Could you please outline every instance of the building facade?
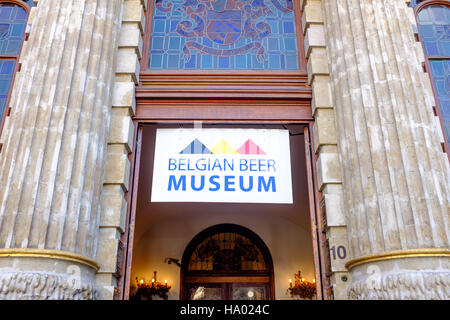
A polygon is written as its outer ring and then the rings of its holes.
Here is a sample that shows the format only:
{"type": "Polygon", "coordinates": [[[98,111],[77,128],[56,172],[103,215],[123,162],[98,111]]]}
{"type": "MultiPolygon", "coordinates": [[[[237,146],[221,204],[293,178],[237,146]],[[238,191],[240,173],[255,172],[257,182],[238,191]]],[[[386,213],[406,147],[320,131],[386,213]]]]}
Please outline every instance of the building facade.
{"type": "MultiPolygon", "coordinates": [[[[129,299],[135,297],[140,283],[167,280],[171,287],[168,299],[212,298],[217,299],[291,299],[288,289],[296,271],[316,286],[315,299],[450,299],[449,157],[450,115],[450,3],[446,0],[407,1],[401,0],[180,0],[0,0],[0,101],[2,109],[0,164],[0,299],[129,299]],[[256,135],[263,131],[285,131],[291,168],[288,186],[293,199],[283,203],[266,200],[213,200],[208,193],[198,199],[152,201],[157,185],[162,183],[154,169],[159,156],[172,146],[159,139],[165,129],[204,137],[200,154],[268,155],[276,143],[256,135]],[[231,140],[238,135],[256,134],[239,148],[231,140]],[[207,141],[215,131],[224,136],[223,142],[207,141]]],[[[176,152],[193,159],[199,146],[192,135],[192,152],[180,147],[176,152]]],[[[260,180],[259,192],[271,189],[268,181],[260,180]]],[[[182,180],[172,186],[181,189],[182,180]]]]}

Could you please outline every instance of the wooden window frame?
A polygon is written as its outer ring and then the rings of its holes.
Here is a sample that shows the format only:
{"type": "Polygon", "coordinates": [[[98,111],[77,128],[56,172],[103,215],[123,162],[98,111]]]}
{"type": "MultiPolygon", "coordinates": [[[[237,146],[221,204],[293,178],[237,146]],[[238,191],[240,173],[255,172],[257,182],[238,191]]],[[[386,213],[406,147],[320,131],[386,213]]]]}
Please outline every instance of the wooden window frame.
{"type": "Polygon", "coordinates": [[[420,36],[420,28],[418,19],[418,15],[420,11],[428,7],[435,5],[443,5],[450,8],[449,2],[445,0],[426,0],[421,2],[414,8],[414,12],[417,26],[417,38],[420,42],[422,46],[424,54],[425,60],[425,69],[429,76],[431,81],[431,85],[435,101],[434,112],[439,118],[444,139],[444,143],[442,145],[443,152],[445,152],[450,160],[450,156],[449,141],[447,136],[440,106],[437,93],[434,82],[434,79],[431,68],[430,61],[437,60],[450,60],[450,56],[428,56],[426,53],[425,48],[420,36]]]}
{"type": "MultiPolygon", "coordinates": [[[[12,92],[14,85],[16,73],[20,71],[20,66],[19,62],[23,46],[23,42],[27,40],[27,36],[25,33],[22,39],[22,45],[20,49],[19,54],[15,55],[0,55],[0,59],[12,59],[16,60],[14,71],[12,77],[7,99],[5,105],[4,109],[3,114],[0,120],[0,136],[1,136],[6,118],[9,116],[11,109],[9,105],[11,97],[12,92]]],[[[11,4],[21,6],[26,12],[29,19],[30,9],[31,9],[24,1],[20,0],[0,0],[0,4],[11,4]]],[[[0,143],[0,152],[3,145],[0,143]]]]}

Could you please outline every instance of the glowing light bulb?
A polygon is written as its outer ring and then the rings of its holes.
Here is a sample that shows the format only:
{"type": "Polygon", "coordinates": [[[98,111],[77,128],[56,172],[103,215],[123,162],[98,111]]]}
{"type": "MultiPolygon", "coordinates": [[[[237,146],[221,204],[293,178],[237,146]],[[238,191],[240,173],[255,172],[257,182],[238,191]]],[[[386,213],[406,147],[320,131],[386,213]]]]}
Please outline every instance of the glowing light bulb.
{"type": "Polygon", "coordinates": [[[168,282],[166,279],[165,282],[166,286],[168,282]]]}
{"type": "Polygon", "coordinates": [[[301,281],[304,282],[304,280],[306,279],[302,278],[301,281]]]}
{"type": "Polygon", "coordinates": [[[155,281],[154,277],[153,279],[152,277],[152,283],[156,282],[155,281]]]}
{"type": "Polygon", "coordinates": [[[314,283],[317,281],[314,279],[311,281],[314,283]]]}
{"type": "Polygon", "coordinates": [[[145,281],[141,279],[140,283],[143,284],[144,282],[145,281]]]}

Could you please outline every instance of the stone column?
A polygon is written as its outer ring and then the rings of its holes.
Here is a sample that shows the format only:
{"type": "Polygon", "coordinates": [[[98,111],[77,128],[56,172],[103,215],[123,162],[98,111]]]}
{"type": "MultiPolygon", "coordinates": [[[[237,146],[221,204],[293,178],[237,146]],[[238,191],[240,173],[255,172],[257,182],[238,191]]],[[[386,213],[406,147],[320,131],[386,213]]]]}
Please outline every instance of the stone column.
{"type": "Polygon", "coordinates": [[[449,167],[448,160],[440,145],[442,135],[432,108],[435,103],[431,91],[429,78],[422,69],[423,53],[420,44],[415,41],[411,24],[415,22],[411,11],[403,0],[322,0],[326,37],[327,53],[335,107],[336,125],[350,253],[351,259],[346,265],[350,272],[349,299],[450,299],[450,288],[449,167]]]}
{"type": "Polygon", "coordinates": [[[24,44],[21,61],[22,67],[16,78],[11,100],[12,111],[7,134],[0,157],[0,299],[92,299],[96,297],[95,278],[98,267],[96,256],[100,214],[100,195],[104,177],[105,162],[110,119],[111,91],[115,74],[115,60],[122,0],[39,0],[37,7],[32,9],[29,39],[24,44]]]}

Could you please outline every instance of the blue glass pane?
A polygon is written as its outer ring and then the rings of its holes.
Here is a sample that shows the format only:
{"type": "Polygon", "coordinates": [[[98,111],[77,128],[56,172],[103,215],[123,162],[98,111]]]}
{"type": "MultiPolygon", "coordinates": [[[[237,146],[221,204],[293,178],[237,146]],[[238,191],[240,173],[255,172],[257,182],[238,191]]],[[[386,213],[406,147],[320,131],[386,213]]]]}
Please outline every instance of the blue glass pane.
{"type": "Polygon", "coordinates": [[[153,70],[294,70],[299,70],[295,18],[293,7],[293,0],[154,0],[149,60],[149,68],[153,70]]]}
{"type": "Polygon", "coordinates": [[[410,4],[409,6],[413,8],[419,4],[420,2],[420,0],[411,0],[410,4]]]}
{"type": "Polygon", "coordinates": [[[6,103],[11,83],[11,82],[15,67],[15,59],[0,59],[0,119],[2,118],[6,103]]]}
{"type": "Polygon", "coordinates": [[[26,2],[30,7],[34,7],[35,5],[33,0],[25,0],[25,4],[26,2]]]}
{"type": "Polygon", "coordinates": [[[431,60],[430,62],[434,85],[438,99],[440,109],[444,123],[445,129],[447,136],[450,141],[450,60],[431,60]]]}
{"type": "Polygon", "coordinates": [[[424,46],[425,54],[428,56],[450,56],[450,8],[442,5],[435,5],[424,8],[418,13],[419,31],[420,37],[424,46]]]}
{"type": "Polygon", "coordinates": [[[5,55],[19,55],[25,30],[27,19],[27,14],[25,10],[21,7],[17,5],[11,4],[0,4],[0,54],[5,55]]]}

